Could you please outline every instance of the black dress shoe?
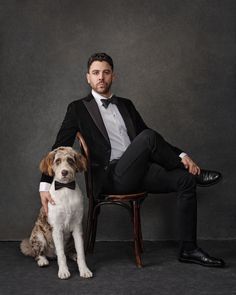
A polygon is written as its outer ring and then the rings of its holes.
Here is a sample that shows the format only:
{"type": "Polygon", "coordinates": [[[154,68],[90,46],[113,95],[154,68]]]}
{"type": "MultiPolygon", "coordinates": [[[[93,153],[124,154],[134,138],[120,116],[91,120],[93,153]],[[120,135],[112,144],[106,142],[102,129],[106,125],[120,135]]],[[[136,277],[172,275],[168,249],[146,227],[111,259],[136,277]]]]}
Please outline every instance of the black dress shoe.
{"type": "Polygon", "coordinates": [[[222,174],[220,172],[208,170],[201,169],[201,171],[199,175],[196,175],[196,182],[198,186],[208,186],[213,185],[219,182],[222,178],[222,174]]]}
{"type": "Polygon", "coordinates": [[[191,251],[187,251],[183,250],[180,254],[179,259],[180,262],[191,263],[199,264],[203,266],[210,267],[223,267],[225,266],[225,262],[221,259],[215,258],[210,256],[201,249],[200,248],[196,248],[196,249],[191,251]]]}

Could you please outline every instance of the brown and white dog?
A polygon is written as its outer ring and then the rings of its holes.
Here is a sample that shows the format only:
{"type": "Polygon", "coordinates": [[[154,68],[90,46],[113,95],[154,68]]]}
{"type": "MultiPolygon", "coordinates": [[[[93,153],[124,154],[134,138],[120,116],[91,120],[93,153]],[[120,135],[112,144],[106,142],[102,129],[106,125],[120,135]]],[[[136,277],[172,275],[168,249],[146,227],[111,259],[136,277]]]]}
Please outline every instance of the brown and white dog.
{"type": "Polygon", "coordinates": [[[77,260],[80,276],[86,278],[92,277],[92,273],[88,268],[85,261],[82,224],[83,212],[83,197],[78,185],[75,181],[76,172],[86,170],[86,159],[79,153],[70,147],[59,147],[48,154],[40,163],[40,170],[44,173],[54,177],[52,184],[49,191],[56,204],[54,205],[48,203],[48,217],[41,207],[39,215],[31,234],[30,238],[22,241],[20,246],[23,254],[34,257],[40,267],[45,266],[49,264],[47,257],[52,257],[57,255],[57,259],[59,268],[58,275],[59,279],[66,279],[70,277],[70,273],[66,261],[66,246],[72,234],[77,255],[77,260]]]}

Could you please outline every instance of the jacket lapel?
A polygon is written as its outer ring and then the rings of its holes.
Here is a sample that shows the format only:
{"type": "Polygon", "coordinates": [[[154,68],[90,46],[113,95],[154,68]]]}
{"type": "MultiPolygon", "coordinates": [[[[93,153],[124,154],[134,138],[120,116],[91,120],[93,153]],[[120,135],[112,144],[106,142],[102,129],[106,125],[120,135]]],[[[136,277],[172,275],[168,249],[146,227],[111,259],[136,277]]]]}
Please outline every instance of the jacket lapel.
{"type": "Polygon", "coordinates": [[[96,102],[91,93],[90,95],[83,100],[83,102],[93,120],[98,128],[109,144],[110,144],[109,138],[103,121],[98,107],[96,102]]]}
{"type": "Polygon", "coordinates": [[[129,136],[131,141],[136,137],[136,133],[135,128],[130,115],[124,103],[118,98],[118,102],[117,106],[122,117],[125,123],[127,130],[127,132],[129,136]]]}
{"type": "MultiPolygon", "coordinates": [[[[83,101],[84,104],[93,120],[98,128],[109,144],[110,144],[109,137],[102,118],[98,107],[96,102],[91,93],[90,95],[86,97],[83,101]]],[[[135,138],[136,134],[135,128],[129,113],[124,103],[123,103],[117,96],[118,102],[117,106],[122,117],[125,123],[130,140],[132,140],[135,138]]]]}

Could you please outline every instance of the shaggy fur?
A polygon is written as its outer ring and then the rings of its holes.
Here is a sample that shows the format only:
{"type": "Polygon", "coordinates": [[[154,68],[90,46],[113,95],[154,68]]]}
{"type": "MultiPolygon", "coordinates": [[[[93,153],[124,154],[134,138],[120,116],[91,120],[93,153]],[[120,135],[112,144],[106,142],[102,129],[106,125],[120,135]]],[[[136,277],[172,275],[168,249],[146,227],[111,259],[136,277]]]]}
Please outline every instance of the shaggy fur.
{"type": "Polygon", "coordinates": [[[55,190],[55,181],[63,183],[68,183],[75,180],[76,172],[86,170],[86,162],[85,158],[70,147],[60,147],[49,153],[40,163],[40,170],[44,173],[55,177],[54,178],[50,189],[50,193],[56,204],[52,205],[48,202],[48,217],[41,207],[39,215],[31,234],[30,238],[22,241],[20,247],[23,254],[34,257],[40,267],[45,266],[49,264],[47,257],[53,257],[57,255],[59,269],[58,274],[59,279],[66,279],[70,277],[70,273],[66,261],[66,254],[71,249],[70,239],[72,234],[77,255],[69,253],[72,259],[77,260],[80,276],[87,278],[92,277],[92,273],[87,266],[85,260],[82,229],[83,207],[83,196],[77,184],[74,190],[65,187],[55,190]]]}

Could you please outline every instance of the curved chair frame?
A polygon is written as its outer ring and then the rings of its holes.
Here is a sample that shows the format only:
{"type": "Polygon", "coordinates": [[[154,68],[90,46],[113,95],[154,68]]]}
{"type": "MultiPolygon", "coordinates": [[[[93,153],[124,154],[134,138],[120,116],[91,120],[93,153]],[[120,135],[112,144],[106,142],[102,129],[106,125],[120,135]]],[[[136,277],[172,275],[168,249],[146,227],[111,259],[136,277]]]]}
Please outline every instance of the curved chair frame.
{"type": "Polygon", "coordinates": [[[117,205],[127,209],[130,215],[132,221],[133,227],[133,231],[134,249],[136,264],[138,267],[142,267],[141,253],[143,252],[143,246],[141,226],[140,210],[142,202],[143,202],[147,195],[147,192],[142,192],[138,193],[117,195],[118,194],[100,194],[101,198],[95,199],[93,194],[92,179],[91,165],[90,158],[89,149],[81,133],[78,131],[76,136],[80,144],[81,152],[85,157],[87,161],[87,170],[85,173],[85,179],[87,195],[89,202],[87,220],[86,228],[85,247],[85,252],[93,252],[96,238],[98,216],[100,212],[102,206],[107,205],[117,205]]]}

